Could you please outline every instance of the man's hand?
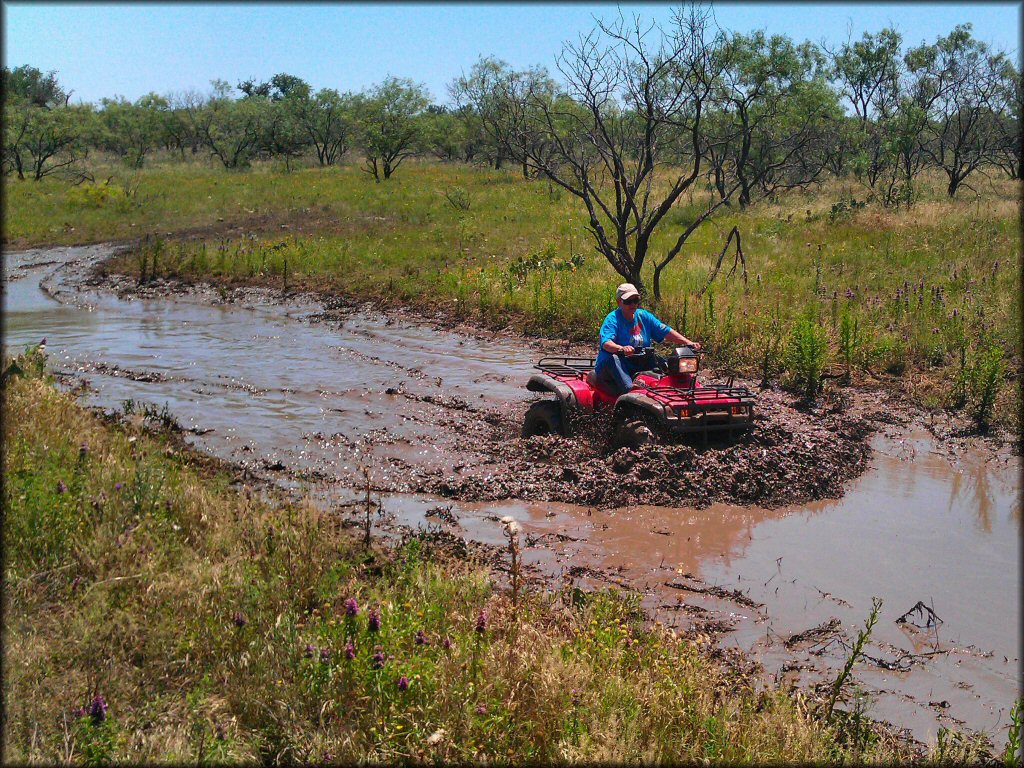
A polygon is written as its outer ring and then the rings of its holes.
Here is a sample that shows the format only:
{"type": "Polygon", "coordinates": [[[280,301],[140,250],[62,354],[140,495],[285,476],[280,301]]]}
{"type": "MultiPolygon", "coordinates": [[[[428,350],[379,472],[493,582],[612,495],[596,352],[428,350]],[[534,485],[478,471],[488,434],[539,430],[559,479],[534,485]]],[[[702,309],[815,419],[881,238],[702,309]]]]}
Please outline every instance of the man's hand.
{"type": "Polygon", "coordinates": [[[635,352],[635,348],[630,345],[626,345],[621,348],[622,353],[627,356],[632,356],[635,352]]]}
{"type": "Polygon", "coordinates": [[[698,342],[690,342],[690,346],[696,351],[700,351],[702,347],[702,345],[698,342]]]}

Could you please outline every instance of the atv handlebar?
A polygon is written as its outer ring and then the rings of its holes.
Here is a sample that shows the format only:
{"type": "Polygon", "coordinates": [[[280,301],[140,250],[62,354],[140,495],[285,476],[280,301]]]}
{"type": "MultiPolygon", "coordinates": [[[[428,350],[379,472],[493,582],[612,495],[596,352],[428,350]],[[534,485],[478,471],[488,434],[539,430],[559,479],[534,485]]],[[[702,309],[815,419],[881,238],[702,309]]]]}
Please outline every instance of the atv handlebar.
{"type": "MultiPolygon", "coordinates": [[[[625,353],[621,351],[614,353],[614,354],[629,358],[643,357],[652,354],[657,354],[655,348],[652,346],[635,348],[632,355],[625,355],[625,353]]],[[[705,349],[702,344],[699,349],[694,349],[693,344],[680,344],[674,346],[684,347],[688,347],[694,350],[696,354],[701,355],[705,354],[705,349]]]]}

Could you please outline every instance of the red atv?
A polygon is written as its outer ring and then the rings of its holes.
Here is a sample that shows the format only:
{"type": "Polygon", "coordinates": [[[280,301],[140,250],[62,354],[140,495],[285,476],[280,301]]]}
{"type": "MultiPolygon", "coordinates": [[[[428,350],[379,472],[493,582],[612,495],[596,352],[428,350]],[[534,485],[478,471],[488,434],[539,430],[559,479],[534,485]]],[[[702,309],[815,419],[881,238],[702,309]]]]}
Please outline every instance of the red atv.
{"type": "Polygon", "coordinates": [[[554,393],[555,399],[539,400],[528,409],[523,426],[523,436],[550,434],[570,435],[577,413],[611,412],[614,419],[613,443],[637,448],[658,436],[702,434],[706,442],[709,433],[727,432],[729,437],[752,426],[755,396],[748,388],[734,386],[731,378],[727,384],[701,384],[698,380],[699,356],[691,346],[679,346],[667,357],[657,356],[649,347],[633,354],[653,356],[653,371],[637,374],[633,390],[617,397],[602,389],[594,373],[595,360],[591,358],[545,357],[534,367],[540,372],[532,375],[527,385],[529,391],[554,393]]]}

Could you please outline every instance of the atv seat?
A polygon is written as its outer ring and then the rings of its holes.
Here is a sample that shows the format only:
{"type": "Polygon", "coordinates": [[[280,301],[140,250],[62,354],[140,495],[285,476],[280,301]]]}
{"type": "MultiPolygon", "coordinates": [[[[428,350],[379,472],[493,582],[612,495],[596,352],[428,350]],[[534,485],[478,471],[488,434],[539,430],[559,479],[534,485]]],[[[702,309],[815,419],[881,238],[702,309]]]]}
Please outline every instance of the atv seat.
{"type": "Polygon", "coordinates": [[[593,389],[608,397],[613,399],[617,397],[617,395],[609,391],[607,387],[597,378],[595,370],[590,370],[586,375],[585,379],[587,384],[593,389]]]}

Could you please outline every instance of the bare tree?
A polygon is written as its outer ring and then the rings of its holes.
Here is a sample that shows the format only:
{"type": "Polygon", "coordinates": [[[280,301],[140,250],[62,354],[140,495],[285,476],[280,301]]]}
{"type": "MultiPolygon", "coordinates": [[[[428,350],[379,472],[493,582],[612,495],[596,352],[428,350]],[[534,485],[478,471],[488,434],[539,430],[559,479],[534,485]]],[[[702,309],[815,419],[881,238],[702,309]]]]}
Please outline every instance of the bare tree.
{"type": "MultiPolygon", "coordinates": [[[[531,89],[522,101],[511,100],[510,150],[547,179],[580,199],[588,212],[588,229],[596,248],[620,274],[646,294],[642,273],[652,235],[682,194],[701,177],[701,125],[714,82],[720,35],[709,40],[708,13],[693,8],[677,13],[669,30],[621,17],[611,25],[600,22],[593,31],[565,47],[556,64],[567,85],[563,94],[531,89]]],[[[679,251],[698,221],[679,236],[675,245],[656,267],[655,295],[658,299],[657,276],[679,251]]],[[[713,206],[698,218],[702,222],[718,206],[713,206]]]]}

